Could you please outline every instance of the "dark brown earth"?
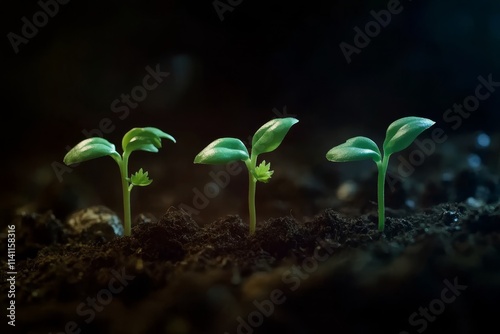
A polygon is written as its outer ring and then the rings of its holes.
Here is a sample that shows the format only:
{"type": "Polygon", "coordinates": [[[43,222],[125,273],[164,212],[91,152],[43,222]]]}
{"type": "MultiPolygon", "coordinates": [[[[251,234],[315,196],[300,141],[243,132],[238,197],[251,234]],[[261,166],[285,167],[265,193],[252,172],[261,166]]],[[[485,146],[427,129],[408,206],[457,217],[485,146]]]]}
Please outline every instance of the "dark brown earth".
{"type": "MultiPolygon", "coordinates": [[[[476,208],[458,202],[437,205],[419,210],[389,210],[384,233],[377,231],[377,216],[373,211],[356,215],[347,215],[328,209],[301,223],[291,216],[259,222],[255,236],[249,236],[247,224],[237,215],[226,216],[201,227],[188,215],[172,206],[158,222],[139,215],[131,237],[116,237],[108,224],[98,224],[77,235],[67,223],[50,213],[21,215],[15,220],[17,241],[16,314],[16,332],[21,333],[269,333],[452,333],[486,333],[489,325],[495,327],[500,297],[500,202],[491,203],[476,208]]],[[[1,291],[7,291],[6,277],[3,271],[1,291]]],[[[4,237],[1,248],[6,249],[4,237]]]]}

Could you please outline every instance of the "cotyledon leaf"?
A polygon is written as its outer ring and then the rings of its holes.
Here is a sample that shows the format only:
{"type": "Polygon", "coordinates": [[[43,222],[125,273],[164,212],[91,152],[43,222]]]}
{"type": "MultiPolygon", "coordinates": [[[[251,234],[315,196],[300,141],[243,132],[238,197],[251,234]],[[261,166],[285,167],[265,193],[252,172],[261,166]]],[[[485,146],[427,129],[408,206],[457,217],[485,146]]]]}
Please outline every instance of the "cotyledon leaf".
{"type": "Polygon", "coordinates": [[[397,120],[390,124],[387,130],[385,139],[383,144],[384,154],[388,155],[402,150],[411,145],[418,135],[436,123],[430,119],[412,116],[408,116],[397,120]]]}
{"type": "Polygon", "coordinates": [[[242,141],[236,138],[225,137],[216,140],[211,143],[206,147],[199,153],[197,155],[194,160],[194,163],[209,164],[223,164],[231,162],[240,160],[244,161],[249,159],[248,151],[242,141]]]}
{"type": "Polygon", "coordinates": [[[115,145],[111,143],[105,139],[100,137],[94,137],[83,140],[79,143],[70,150],[64,157],[63,161],[66,165],[70,165],[79,163],[100,157],[107,156],[117,153],[115,149],[115,145]]]}
{"type": "Polygon", "coordinates": [[[334,147],[327,152],[326,157],[329,160],[335,162],[341,162],[356,161],[368,159],[371,159],[377,162],[381,160],[381,156],[380,151],[376,143],[372,140],[366,137],[360,136],[349,139],[344,143],[334,147]]]}

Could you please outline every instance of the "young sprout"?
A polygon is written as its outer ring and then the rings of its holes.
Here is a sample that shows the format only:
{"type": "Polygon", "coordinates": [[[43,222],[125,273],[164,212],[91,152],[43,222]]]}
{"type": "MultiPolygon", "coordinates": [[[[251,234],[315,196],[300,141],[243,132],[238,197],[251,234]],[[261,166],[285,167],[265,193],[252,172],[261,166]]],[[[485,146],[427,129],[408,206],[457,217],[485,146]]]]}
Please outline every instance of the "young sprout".
{"type": "Polygon", "coordinates": [[[389,125],[383,145],[383,156],[375,143],[369,138],[360,136],[349,139],[344,143],[332,148],[327,152],[326,157],[329,161],[338,162],[345,162],[371,159],[376,163],[378,170],[378,230],[384,231],[385,219],[384,188],[385,179],[390,155],[406,148],[424,131],[436,123],[429,119],[411,116],[398,119],[389,125]]]}
{"type": "Polygon", "coordinates": [[[129,177],[128,174],[128,162],[131,152],[139,150],[156,153],[161,146],[161,138],[165,138],[170,140],[175,143],[175,139],[170,135],[154,127],[145,127],[143,128],[133,128],[125,134],[122,140],[122,144],[123,154],[121,155],[115,150],[115,146],[104,138],[98,137],[94,137],[83,140],[71,149],[65,156],[63,161],[66,165],[70,165],[105,156],[109,156],[115,160],[119,167],[121,177],[123,197],[124,221],[124,232],[125,236],[130,236],[131,228],[130,192],[134,186],[148,186],[152,181],[148,176],[148,172],[144,172],[142,168],[138,171],[129,177]]]}
{"type": "Polygon", "coordinates": [[[255,233],[256,223],[256,212],[255,203],[256,181],[268,183],[274,171],[270,170],[270,164],[264,160],[257,167],[257,158],[260,154],[274,151],[281,143],[291,127],[299,121],[291,117],[273,119],[265,124],[256,131],[252,139],[251,155],[241,140],[234,138],[221,138],[214,141],[201,151],[194,159],[194,163],[205,164],[226,164],[235,161],[243,161],[248,169],[249,181],[248,202],[250,223],[249,228],[250,234],[255,233]]]}

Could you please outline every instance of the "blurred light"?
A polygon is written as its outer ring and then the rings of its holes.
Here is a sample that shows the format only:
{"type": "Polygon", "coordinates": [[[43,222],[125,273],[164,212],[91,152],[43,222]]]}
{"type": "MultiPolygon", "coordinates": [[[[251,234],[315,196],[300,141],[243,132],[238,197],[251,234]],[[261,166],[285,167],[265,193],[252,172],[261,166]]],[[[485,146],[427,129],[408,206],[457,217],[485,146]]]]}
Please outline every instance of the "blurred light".
{"type": "Polygon", "coordinates": [[[414,209],[416,204],[415,201],[411,199],[407,199],[405,203],[406,203],[407,207],[414,209]]]}
{"type": "Polygon", "coordinates": [[[352,199],[356,193],[358,188],[356,183],[352,180],[348,180],[340,185],[340,186],[337,190],[337,196],[339,199],[343,201],[352,199]]]}
{"type": "Polygon", "coordinates": [[[469,197],[468,199],[467,197],[466,203],[470,206],[474,208],[479,208],[483,206],[484,206],[485,203],[481,200],[479,200],[473,197],[469,197]]]}
{"type": "Polygon", "coordinates": [[[454,177],[454,173],[450,171],[445,171],[447,172],[443,172],[441,176],[443,182],[448,182],[452,181],[454,177]]]}
{"type": "Polygon", "coordinates": [[[468,163],[471,168],[475,169],[481,166],[481,159],[478,155],[474,154],[469,154],[467,158],[468,163]]]}
{"type": "Polygon", "coordinates": [[[477,144],[481,147],[485,148],[489,146],[491,142],[491,141],[490,137],[486,134],[485,133],[481,133],[477,136],[476,140],[477,144]]]}

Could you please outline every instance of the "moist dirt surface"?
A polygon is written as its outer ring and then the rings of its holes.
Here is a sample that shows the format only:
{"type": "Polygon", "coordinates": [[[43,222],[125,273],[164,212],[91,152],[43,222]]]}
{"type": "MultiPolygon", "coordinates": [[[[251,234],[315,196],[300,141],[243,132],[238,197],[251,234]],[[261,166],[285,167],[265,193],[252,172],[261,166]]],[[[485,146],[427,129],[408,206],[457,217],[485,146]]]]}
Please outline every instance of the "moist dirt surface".
{"type": "MultiPolygon", "coordinates": [[[[288,216],[259,221],[255,235],[249,236],[247,223],[237,215],[228,215],[202,226],[183,211],[172,207],[157,220],[142,214],[137,217],[130,237],[116,236],[111,225],[106,221],[96,222],[80,231],[51,212],[22,214],[14,219],[16,239],[16,329],[17,333],[232,333],[485,333],[496,327],[500,296],[500,202],[494,202],[475,207],[466,202],[450,202],[419,209],[388,210],[385,232],[378,231],[376,210],[343,213],[329,208],[304,221],[288,216]]],[[[0,290],[7,291],[10,283],[3,271],[0,290]]],[[[6,238],[2,238],[2,249],[6,248],[6,238]]]]}

